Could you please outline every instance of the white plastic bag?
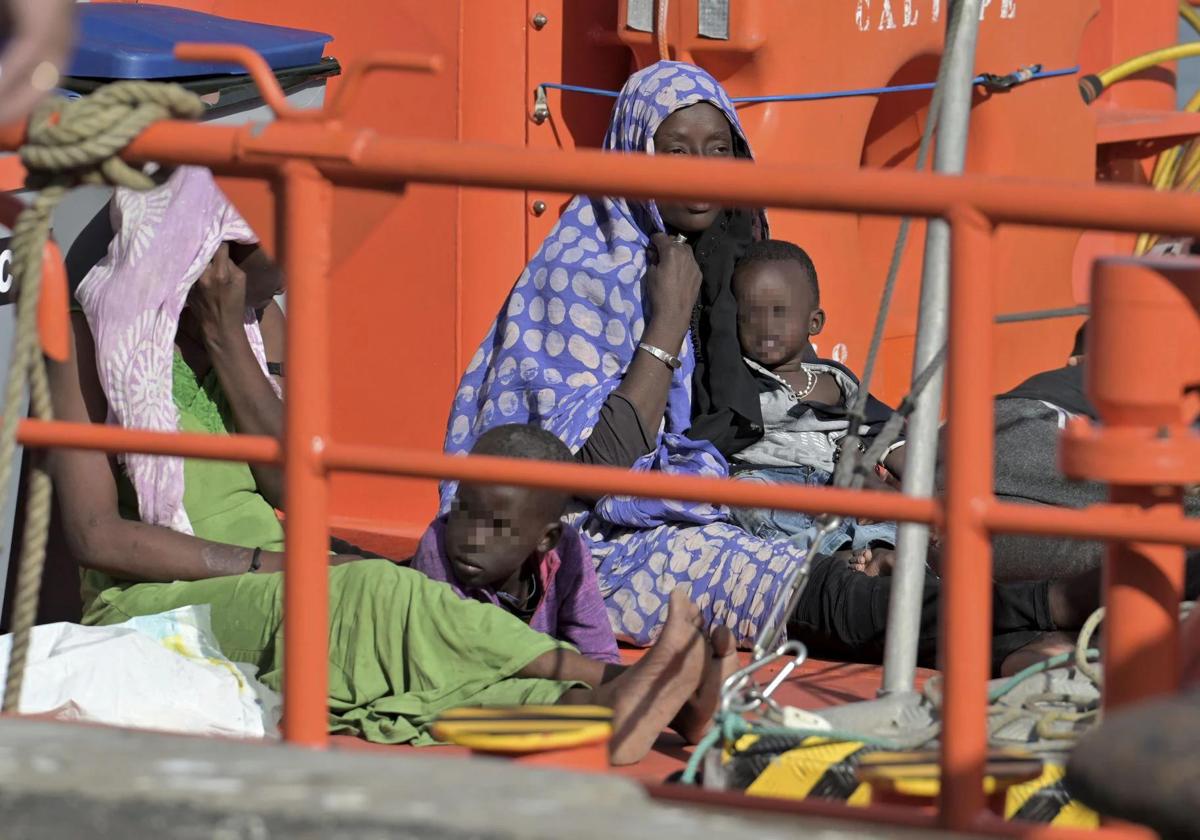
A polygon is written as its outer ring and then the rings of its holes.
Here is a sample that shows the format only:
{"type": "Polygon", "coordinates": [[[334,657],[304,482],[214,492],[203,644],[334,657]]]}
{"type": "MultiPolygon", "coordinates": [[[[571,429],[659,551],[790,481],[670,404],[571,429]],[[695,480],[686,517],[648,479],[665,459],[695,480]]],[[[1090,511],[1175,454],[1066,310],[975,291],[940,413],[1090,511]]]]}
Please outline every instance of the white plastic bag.
{"type": "MultiPolygon", "coordinates": [[[[219,650],[211,630],[209,605],[183,607],[166,613],[135,618],[122,624],[97,627],[83,626],[64,622],[34,627],[20,701],[20,713],[133,728],[230,737],[278,737],[281,697],[258,681],[255,666],[230,662],[219,650]]],[[[12,635],[0,636],[0,691],[6,681],[12,635]]]]}

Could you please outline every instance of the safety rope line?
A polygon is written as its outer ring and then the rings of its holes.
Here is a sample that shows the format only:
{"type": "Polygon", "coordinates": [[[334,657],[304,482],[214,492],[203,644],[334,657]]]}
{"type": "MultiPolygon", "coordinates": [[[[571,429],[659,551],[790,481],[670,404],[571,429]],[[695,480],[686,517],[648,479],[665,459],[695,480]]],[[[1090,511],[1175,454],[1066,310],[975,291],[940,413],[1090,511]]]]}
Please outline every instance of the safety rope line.
{"type": "Polygon", "coordinates": [[[660,60],[666,61],[670,59],[670,53],[668,40],[668,36],[666,30],[669,17],[669,0],[657,0],[658,4],[658,11],[655,30],[656,42],[660,60]]]}
{"type": "MultiPolygon", "coordinates": [[[[31,412],[40,420],[53,419],[45,362],[37,333],[37,313],[42,281],[43,250],[49,237],[54,209],[73,187],[83,184],[148,189],[156,184],[150,176],[122,161],[117,155],[147,127],[165,118],[196,119],[205,109],[198,96],[177,85],[142,81],[123,81],[105,86],[78,100],[53,98],[42,103],[30,118],[26,143],[18,153],[28,173],[25,186],[40,193],[16,220],[12,240],[14,286],[18,295],[16,332],[5,394],[4,415],[0,431],[0,498],[7,492],[15,461],[17,428],[22,394],[29,387],[31,412]]],[[[13,636],[2,707],[4,713],[17,713],[41,587],[52,502],[52,484],[42,452],[33,457],[13,614],[13,636]]]]}
{"type": "Polygon", "coordinates": [[[1080,316],[1086,316],[1090,314],[1090,306],[1086,305],[1056,308],[1008,313],[997,315],[994,319],[995,324],[1004,324],[1030,322],[1080,316]]]}
{"type": "MultiPolygon", "coordinates": [[[[778,102],[799,102],[883,95],[936,89],[937,81],[929,82],[820,92],[740,97],[732,97],[731,101],[736,105],[778,102]]],[[[1020,68],[1012,73],[1004,75],[985,73],[977,75],[972,83],[993,92],[1003,92],[1032,81],[1074,75],[1081,71],[1080,65],[1044,71],[1041,65],[1036,64],[1020,68]]],[[[613,98],[619,96],[619,91],[553,82],[543,82],[536,87],[613,98]]]]}

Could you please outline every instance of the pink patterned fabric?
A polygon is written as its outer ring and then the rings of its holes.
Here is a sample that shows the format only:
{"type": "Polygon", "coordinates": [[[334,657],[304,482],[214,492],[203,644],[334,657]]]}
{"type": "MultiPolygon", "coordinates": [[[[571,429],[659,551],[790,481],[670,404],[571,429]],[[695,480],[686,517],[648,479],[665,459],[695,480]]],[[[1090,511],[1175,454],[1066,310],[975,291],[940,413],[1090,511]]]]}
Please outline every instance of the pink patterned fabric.
{"type": "MultiPolygon", "coordinates": [[[[173,365],[176,329],[189,292],[224,241],[257,243],[254,232],[223,195],[207,168],[179,167],[163,185],[146,192],[117,188],[109,210],[115,235],[106,256],[86,276],[75,293],[94,337],[98,375],[109,405],[109,422],[126,428],[171,431],[178,430],[178,411],[173,398],[173,365]]],[[[123,457],[124,467],[137,493],[141,521],[192,534],[183,503],[184,475],[182,458],[131,454],[123,457]]],[[[255,357],[266,372],[262,338],[253,309],[246,312],[246,329],[255,357]]]]}

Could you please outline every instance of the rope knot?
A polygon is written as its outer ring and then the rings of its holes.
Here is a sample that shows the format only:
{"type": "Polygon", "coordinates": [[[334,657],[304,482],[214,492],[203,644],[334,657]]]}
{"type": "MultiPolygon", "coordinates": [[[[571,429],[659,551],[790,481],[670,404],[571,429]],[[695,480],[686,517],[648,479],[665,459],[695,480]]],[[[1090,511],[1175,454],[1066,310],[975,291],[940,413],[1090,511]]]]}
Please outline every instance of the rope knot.
{"type": "Polygon", "coordinates": [[[42,102],[30,118],[26,142],[18,153],[29,174],[27,185],[38,189],[48,183],[66,184],[101,184],[147,190],[155,185],[150,177],[117,157],[145,128],[157,121],[170,118],[193,119],[203,115],[204,106],[198,96],[178,85],[134,80],[117,82],[102,87],[86,97],[72,101],[57,97],[42,102]]]}

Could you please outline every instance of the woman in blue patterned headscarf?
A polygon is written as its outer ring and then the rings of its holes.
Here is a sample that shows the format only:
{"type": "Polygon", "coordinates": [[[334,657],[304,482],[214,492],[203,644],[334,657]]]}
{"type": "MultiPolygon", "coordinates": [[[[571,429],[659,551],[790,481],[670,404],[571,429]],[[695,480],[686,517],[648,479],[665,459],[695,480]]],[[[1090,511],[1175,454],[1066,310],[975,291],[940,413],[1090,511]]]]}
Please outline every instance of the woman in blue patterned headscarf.
{"type": "MultiPolygon", "coordinates": [[[[702,203],[675,205],[576,196],[518,280],[495,323],[468,366],[454,401],[446,444],[447,452],[464,454],[487,429],[505,423],[535,423],[561,437],[583,462],[719,477],[729,474],[725,458],[761,435],[757,385],[740,357],[730,282],[733,263],[753,239],[766,233],[766,217],[759,211],[729,210],[702,203]]],[[[642,645],[652,642],[665,616],[669,592],[687,586],[710,625],[727,624],[743,644],[753,641],[791,571],[806,560],[804,550],[785,542],[763,542],[730,523],[723,507],[606,496],[570,516],[589,543],[614,627],[620,639],[642,645]]],[[[686,63],[660,62],[632,75],[618,97],[603,148],[612,152],[750,158],[750,151],[731,101],[711,75],[686,63]]],[[[443,486],[443,510],[453,502],[454,485],[443,486]]]]}

